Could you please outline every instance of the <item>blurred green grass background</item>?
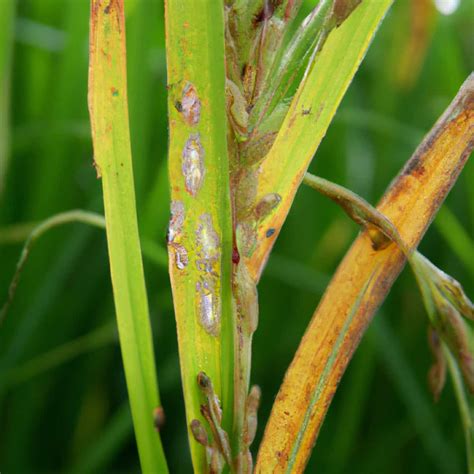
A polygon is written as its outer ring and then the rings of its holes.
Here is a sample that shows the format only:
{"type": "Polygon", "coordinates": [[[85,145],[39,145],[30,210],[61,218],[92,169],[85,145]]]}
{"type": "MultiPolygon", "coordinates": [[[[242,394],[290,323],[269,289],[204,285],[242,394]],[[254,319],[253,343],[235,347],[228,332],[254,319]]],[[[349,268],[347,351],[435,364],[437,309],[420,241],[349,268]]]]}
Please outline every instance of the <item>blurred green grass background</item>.
{"type": "MultiPolygon", "coordinates": [[[[67,472],[75,473],[139,472],[118,343],[114,327],[114,313],[104,234],[99,230],[72,224],[44,235],[33,248],[8,317],[0,330],[0,472],[5,473],[67,472]]],[[[1,241],[3,229],[16,224],[38,221],[61,211],[78,208],[101,211],[100,183],[94,174],[87,106],[87,47],[89,4],[88,0],[0,0],[0,160],[8,166],[0,175],[5,186],[0,195],[0,304],[4,299],[23,243],[1,241]]],[[[337,473],[465,473],[464,444],[456,405],[449,382],[438,404],[432,403],[425,379],[431,361],[426,338],[427,319],[412,274],[404,271],[362,342],[340,386],[306,472],[337,473]]],[[[432,17],[432,34],[417,71],[417,62],[409,51],[413,1],[397,0],[379,31],[312,164],[311,171],[347,186],[374,203],[447,105],[474,66],[474,2],[464,0],[454,15],[432,17]],[[411,84],[399,77],[405,60],[413,79],[411,84]]],[[[257,445],[279,384],[329,278],[359,229],[333,204],[303,187],[299,192],[259,286],[261,308],[260,325],[255,336],[252,381],[262,386],[263,396],[257,445]]],[[[168,216],[166,80],[162,0],[128,0],[127,11],[128,84],[132,141],[139,222],[142,238],[163,248],[168,216]]],[[[167,418],[162,437],[172,473],[190,472],[171,292],[162,253],[148,250],[145,265],[161,394],[167,418]]],[[[470,162],[421,245],[421,251],[463,283],[469,296],[474,291],[474,166],[470,162]]],[[[303,10],[307,12],[314,2],[307,1],[303,10]]]]}

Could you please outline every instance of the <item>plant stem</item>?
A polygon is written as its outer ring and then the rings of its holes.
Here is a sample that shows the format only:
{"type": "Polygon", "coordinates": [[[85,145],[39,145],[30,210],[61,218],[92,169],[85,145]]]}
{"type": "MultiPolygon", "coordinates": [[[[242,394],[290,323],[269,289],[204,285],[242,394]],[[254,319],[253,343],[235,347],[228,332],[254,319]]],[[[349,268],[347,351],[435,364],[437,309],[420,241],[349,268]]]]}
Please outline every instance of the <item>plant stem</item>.
{"type": "Polygon", "coordinates": [[[410,259],[410,253],[392,222],[364,199],[355,193],[337,184],[306,172],[302,182],[340,205],[352,220],[363,227],[368,229],[374,245],[381,247],[391,242],[396,243],[400,248],[408,259],[410,259]]]}

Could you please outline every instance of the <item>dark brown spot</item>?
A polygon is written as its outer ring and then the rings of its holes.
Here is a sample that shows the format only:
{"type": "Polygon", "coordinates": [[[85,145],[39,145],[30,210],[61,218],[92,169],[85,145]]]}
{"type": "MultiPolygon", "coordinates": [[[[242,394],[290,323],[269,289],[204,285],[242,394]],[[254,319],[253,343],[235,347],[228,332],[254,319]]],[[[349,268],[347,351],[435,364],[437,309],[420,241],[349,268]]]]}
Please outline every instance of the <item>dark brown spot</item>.
{"type": "Polygon", "coordinates": [[[166,420],[164,411],[163,407],[159,406],[161,407],[156,407],[153,412],[153,416],[154,424],[155,427],[158,432],[163,428],[166,420]]]}
{"type": "Polygon", "coordinates": [[[266,18],[266,11],[265,6],[254,16],[253,23],[253,27],[256,28],[260,25],[259,24],[263,22],[266,18]]]}
{"type": "Polygon", "coordinates": [[[266,237],[269,238],[273,236],[276,231],[276,229],[274,228],[269,228],[266,232],[266,237]]]}
{"type": "Polygon", "coordinates": [[[363,0],[336,0],[334,6],[334,13],[337,27],[340,26],[349,16],[361,2],[363,0]]]}
{"type": "Polygon", "coordinates": [[[190,425],[191,431],[194,437],[197,442],[204,446],[208,446],[209,442],[206,431],[200,421],[196,419],[193,419],[190,425]]]}
{"type": "Polygon", "coordinates": [[[197,377],[197,381],[199,386],[203,389],[206,389],[210,387],[210,380],[208,376],[203,372],[200,372],[197,377]]]}
{"type": "Polygon", "coordinates": [[[411,175],[416,171],[418,167],[422,167],[420,158],[417,155],[410,160],[408,162],[404,168],[402,172],[405,175],[411,175]]]}
{"type": "Polygon", "coordinates": [[[275,10],[282,2],[282,0],[265,0],[263,7],[256,13],[253,20],[253,24],[254,28],[258,28],[259,24],[271,18],[274,14],[275,10]]]}
{"type": "Polygon", "coordinates": [[[367,231],[372,243],[373,250],[378,251],[383,250],[389,246],[392,242],[391,239],[384,234],[378,229],[373,227],[369,227],[367,231]]]}
{"type": "Polygon", "coordinates": [[[240,256],[237,248],[234,244],[232,254],[232,262],[236,265],[238,265],[240,261],[240,256]]]}
{"type": "Polygon", "coordinates": [[[114,1],[115,0],[110,0],[110,1],[106,7],[104,9],[104,13],[108,15],[110,12],[113,5],[112,5],[114,1]]]}

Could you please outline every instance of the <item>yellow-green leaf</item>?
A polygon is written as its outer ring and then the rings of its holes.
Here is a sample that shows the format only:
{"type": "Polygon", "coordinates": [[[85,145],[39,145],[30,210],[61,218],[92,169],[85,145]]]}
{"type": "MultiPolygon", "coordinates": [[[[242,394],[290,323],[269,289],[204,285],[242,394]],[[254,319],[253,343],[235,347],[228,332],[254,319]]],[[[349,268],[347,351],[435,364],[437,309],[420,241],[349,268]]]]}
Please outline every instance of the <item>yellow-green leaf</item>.
{"type": "Polygon", "coordinates": [[[223,405],[223,428],[231,433],[233,410],[233,346],[234,331],[231,297],[231,272],[232,230],[226,133],[227,129],[225,94],[224,8],[222,3],[197,0],[167,0],[165,4],[168,84],[169,130],[169,172],[171,188],[171,217],[168,235],[169,265],[177,326],[181,369],[189,437],[194,469],[198,472],[205,472],[205,449],[193,438],[190,427],[192,420],[197,419],[206,427],[206,423],[200,412],[200,405],[204,402],[196,381],[197,373],[204,372],[211,379],[215,392],[223,405]]]}
{"type": "Polygon", "coordinates": [[[297,190],[314,154],[327,130],[339,104],[367,50],[379,24],[394,0],[364,0],[339,27],[331,32],[320,54],[315,57],[298,89],[282,126],[273,145],[261,166],[259,179],[258,196],[262,197],[270,193],[277,193],[283,198],[277,210],[261,221],[258,227],[258,245],[249,262],[249,268],[254,278],[259,278],[270,251],[288,213],[297,190]],[[266,238],[266,234],[269,229],[276,229],[270,238],[266,238]]]}
{"type": "Polygon", "coordinates": [[[107,239],[116,313],[123,361],[142,472],[168,472],[159,436],[154,427],[153,414],[159,403],[152,338],[137,222],[128,117],[126,68],[125,30],[123,0],[91,0],[89,92],[89,105],[94,147],[94,157],[97,173],[102,179],[107,239]]]}

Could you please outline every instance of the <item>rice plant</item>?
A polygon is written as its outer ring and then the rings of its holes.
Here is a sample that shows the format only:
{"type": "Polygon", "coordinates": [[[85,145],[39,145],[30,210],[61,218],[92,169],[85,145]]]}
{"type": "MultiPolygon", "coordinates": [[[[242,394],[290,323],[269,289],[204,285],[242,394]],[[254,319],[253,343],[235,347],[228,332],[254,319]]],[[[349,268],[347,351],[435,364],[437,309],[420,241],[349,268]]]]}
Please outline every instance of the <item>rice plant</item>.
{"type": "Polygon", "coordinates": [[[4,298],[0,316],[2,424],[0,470],[7,472],[211,472],[406,472],[474,472],[474,346],[472,276],[473,174],[468,159],[474,145],[474,76],[469,74],[469,60],[462,60],[472,19],[465,3],[449,18],[447,7],[431,0],[398,2],[387,0],[163,0],[17,0],[2,1],[0,128],[0,241],[4,298]],[[421,241],[440,209],[435,227],[440,233],[421,241]],[[413,270],[396,281],[406,262],[413,270]]]}

